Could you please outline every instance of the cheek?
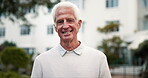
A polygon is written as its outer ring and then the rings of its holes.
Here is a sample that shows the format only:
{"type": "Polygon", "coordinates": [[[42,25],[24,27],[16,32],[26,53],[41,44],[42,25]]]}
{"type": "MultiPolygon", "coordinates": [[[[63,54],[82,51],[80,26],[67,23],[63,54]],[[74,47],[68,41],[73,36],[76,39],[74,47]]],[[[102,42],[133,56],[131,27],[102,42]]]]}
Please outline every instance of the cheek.
{"type": "Polygon", "coordinates": [[[55,28],[56,32],[59,32],[61,28],[59,27],[57,27],[55,28]]]}
{"type": "Polygon", "coordinates": [[[75,25],[77,29],[80,29],[80,25],[81,24],[77,23],[75,25]]]}
{"type": "Polygon", "coordinates": [[[76,30],[79,31],[80,27],[78,23],[76,26],[76,30]]]}

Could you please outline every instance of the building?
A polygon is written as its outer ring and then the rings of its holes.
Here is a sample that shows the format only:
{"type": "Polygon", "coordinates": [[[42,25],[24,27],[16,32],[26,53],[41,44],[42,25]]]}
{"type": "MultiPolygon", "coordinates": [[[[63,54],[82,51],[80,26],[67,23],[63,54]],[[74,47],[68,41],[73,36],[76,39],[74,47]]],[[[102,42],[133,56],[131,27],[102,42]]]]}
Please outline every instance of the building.
{"type": "MultiPolygon", "coordinates": [[[[82,12],[83,24],[80,31],[79,30],[78,38],[86,45],[94,48],[98,48],[96,47],[101,44],[102,39],[110,38],[116,35],[121,37],[124,40],[132,44],[132,42],[136,41],[137,36],[136,35],[142,32],[145,32],[139,36],[147,36],[148,30],[148,0],[67,0],[76,4],[80,8],[82,12]],[[107,34],[100,33],[97,29],[99,27],[103,27],[109,23],[112,22],[120,24],[120,26],[115,30],[114,30],[107,34]]],[[[47,10],[45,7],[40,7],[39,15],[37,18],[33,18],[33,14],[30,14],[26,16],[31,22],[34,26],[28,26],[24,25],[20,20],[18,23],[13,23],[7,19],[4,19],[5,23],[5,24],[0,26],[0,44],[4,42],[6,40],[14,42],[18,45],[16,46],[23,48],[29,52],[27,53],[34,52],[40,53],[44,52],[59,43],[59,39],[55,31],[54,30],[53,24],[50,13],[48,15],[47,10]]],[[[130,56],[128,56],[129,58],[130,60],[130,56]]]]}

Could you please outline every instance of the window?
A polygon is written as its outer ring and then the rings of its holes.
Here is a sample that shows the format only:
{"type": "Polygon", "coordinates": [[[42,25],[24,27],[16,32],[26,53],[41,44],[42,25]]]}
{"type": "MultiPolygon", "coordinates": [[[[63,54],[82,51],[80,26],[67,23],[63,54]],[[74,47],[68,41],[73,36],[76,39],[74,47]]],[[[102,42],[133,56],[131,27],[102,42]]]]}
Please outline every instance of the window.
{"type": "Polygon", "coordinates": [[[118,0],[106,0],[106,7],[109,8],[118,7],[118,0]]]}
{"type": "Polygon", "coordinates": [[[84,9],[84,0],[66,0],[72,2],[73,3],[79,7],[80,9],[84,9]]]}
{"type": "Polygon", "coordinates": [[[119,21],[117,20],[115,21],[106,21],[107,26],[108,25],[112,23],[117,24],[119,24],[119,21]]]}
{"type": "Polygon", "coordinates": [[[6,28],[2,27],[0,29],[0,37],[4,37],[5,35],[5,29],[6,28]]]}
{"type": "Polygon", "coordinates": [[[110,29],[110,33],[111,32],[119,31],[119,24],[120,24],[118,20],[114,21],[106,21],[106,25],[112,25],[114,27],[110,29]]]}
{"type": "Polygon", "coordinates": [[[145,8],[146,7],[148,6],[148,0],[143,0],[143,4],[145,8]]]}
{"type": "Polygon", "coordinates": [[[54,32],[53,25],[49,25],[47,28],[47,34],[53,34],[54,32]]]}
{"type": "Polygon", "coordinates": [[[148,28],[148,20],[145,20],[143,23],[143,25],[142,30],[147,30],[148,28]]]}
{"type": "Polygon", "coordinates": [[[29,35],[30,33],[30,26],[21,26],[21,35],[29,35]]]}
{"type": "Polygon", "coordinates": [[[26,52],[28,54],[33,54],[35,51],[35,49],[33,48],[23,48],[26,52]]]}

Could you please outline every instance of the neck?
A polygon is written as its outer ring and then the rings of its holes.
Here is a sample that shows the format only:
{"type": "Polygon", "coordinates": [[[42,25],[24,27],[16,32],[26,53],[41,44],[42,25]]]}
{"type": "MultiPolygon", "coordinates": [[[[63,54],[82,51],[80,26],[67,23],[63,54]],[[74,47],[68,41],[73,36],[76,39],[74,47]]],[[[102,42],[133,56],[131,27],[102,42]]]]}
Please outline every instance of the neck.
{"type": "Polygon", "coordinates": [[[66,42],[61,41],[60,43],[63,48],[68,51],[71,51],[78,47],[80,44],[81,43],[77,40],[75,41],[64,41],[66,42]]]}

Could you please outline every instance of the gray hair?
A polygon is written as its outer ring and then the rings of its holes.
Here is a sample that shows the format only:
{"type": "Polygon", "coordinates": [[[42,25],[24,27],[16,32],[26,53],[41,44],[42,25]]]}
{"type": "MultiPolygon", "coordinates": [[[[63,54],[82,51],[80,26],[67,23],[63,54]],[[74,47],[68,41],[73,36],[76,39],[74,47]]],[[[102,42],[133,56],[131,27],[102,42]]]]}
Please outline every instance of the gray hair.
{"type": "Polygon", "coordinates": [[[52,13],[53,20],[55,23],[56,18],[55,14],[58,7],[69,7],[73,9],[74,11],[74,15],[77,20],[78,20],[82,19],[80,17],[80,9],[74,4],[68,1],[63,1],[65,2],[61,2],[55,5],[52,10],[51,15],[52,13]]]}

